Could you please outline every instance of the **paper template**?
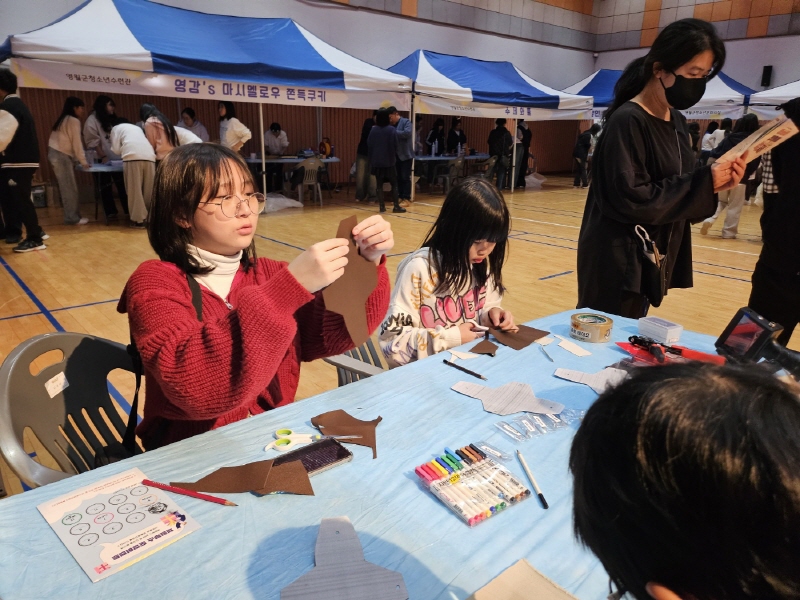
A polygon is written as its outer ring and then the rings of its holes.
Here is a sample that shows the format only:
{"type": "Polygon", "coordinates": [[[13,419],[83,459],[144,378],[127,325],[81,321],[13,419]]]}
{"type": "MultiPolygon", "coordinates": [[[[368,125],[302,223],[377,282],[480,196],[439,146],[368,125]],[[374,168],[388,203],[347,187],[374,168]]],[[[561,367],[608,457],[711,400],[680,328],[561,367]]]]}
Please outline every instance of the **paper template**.
{"type": "MultiPolygon", "coordinates": [[[[38,506],[39,511],[92,581],[96,582],[126,567],[201,527],[176,503],[169,492],[142,485],[145,475],[138,469],[132,469],[61,496],[38,506]]],[[[158,566],[149,572],[159,572],[158,566]]]]}
{"type": "Polygon", "coordinates": [[[521,559],[506,570],[484,587],[474,593],[468,600],[527,600],[531,598],[538,600],[578,600],[532,567],[525,559],[521,559]]]}
{"type": "Polygon", "coordinates": [[[377,285],[377,270],[374,263],[363,258],[359,254],[351,232],[358,222],[355,215],[340,222],[336,237],[349,240],[348,263],[341,277],[335,281],[322,292],[326,308],[343,316],[349,334],[355,346],[360,346],[366,342],[370,335],[368,327],[365,306],[368,298],[377,285]]]}
{"type": "Polygon", "coordinates": [[[783,115],[766,124],[719,158],[716,162],[726,162],[733,161],[745,152],[749,150],[747,158],[749,162],[760,156],[794,135],[798,133],[798,128],[791,119],[783,115]]]}
{"type": "Polygon", "coordinates": [[[610,367],[608,367],[594,374],[589,374],[581,371],[559,368],[553,373],[556,377],[570,381],[587,385],[599,394],[603,393],[607,388],[615,386],[624,380],[627,375],[626,371],[610,367]]]}
{"type": "Polygon", "coordinates": [[[554,339],[550,337],[543,337],[543,338],[536,340],[536,343],[541,345],[542,346],[546,346],[554,342],[554,339]]]}
{"type": "Polygon", "coordinates": [[[281,590],[280,600],[318,600],[322,598],[329,600],[408,600],[409,596],[401,574],[368,562],[364,558],[363,549],[353,526],[347,517],[322,519],[315,548],[315,567],[281,590]]]}
{"type": "Polygon", "coordinates": [[[278,465],[274,465],[274,460],[265,460],[233,467],[223,467],[214,471],[208,475],[195,482],[171,482],[170,485],[193,491],[215,493],[242,493],[251,492],[261,495],[276,493],[288,493],[302,495],[314,495],[307,472],[299,460],[278,465]]]}
{"type": "Polygon", "coordinates": [[[579,357],[588,356],[592,353],[564,337],[559,335],[554,336],[560,340],[561,340],[558,346],[579,357]]]}
{"type": "Polygon", "coordinates": [[[478,356],[480,355],[469,352],[462,352],[450,350],[453,360],[458,359],[466,360],[480,357],[478,356]]]}
{"type": "Polygon", "coordinates": [[[503,331],[497,328],[491,327],[490,332],[500,343],[509,347],[515,350],[521,350],[537,340],[546,337],[549,332],[522,325],[520,325],[518,332],[509,332],[503,331]]]}
{"type": "Polygon", "coordinates": [[[564,405],[556,402],[537,398],[529,384],[514,382],[495,388],[486,387],[480,384],[462,381],[453,385],[451,389],[459,393],[481,400],[485,411],[504,416],[524,412],[528,412],[544,414],[558,414],[564,409],[564,405]]]}
{"type": "Polygon", "coordinates": [[[373,448],[373,459],[377,458],[376,437],[376,427],[382,419],[379,415],[374,421],[362,421],[353,417],[343,410],[335,410],[315,416],[311,420],[312,425],[320,430],[325,436],[337,436],[360,435],[361,438],[339,440],[343,443],[350,443],[373,448]]]}

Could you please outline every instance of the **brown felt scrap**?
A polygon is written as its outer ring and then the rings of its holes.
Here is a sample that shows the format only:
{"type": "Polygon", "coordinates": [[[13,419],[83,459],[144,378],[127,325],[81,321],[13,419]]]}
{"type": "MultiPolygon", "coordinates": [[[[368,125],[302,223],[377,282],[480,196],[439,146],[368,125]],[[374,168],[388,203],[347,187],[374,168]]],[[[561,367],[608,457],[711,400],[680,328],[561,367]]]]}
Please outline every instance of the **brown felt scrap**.
{"type": "Polygon", "coordinates": [[[469,350],[469,352],[486,355],[495,356],[498,349],[497,345],[487,340],[483,340],[469,350]]]}
{"type": "Polygon", "coordinates": [[[272,467],[273,460],[265,460],[233,467],[223,467],[215,471],[195,482],[174,482],[169,485],[193,491],[230,493],[242,493],[247,492],[265,487],[272,467]]]}
{"type": "Polygon", "coordinates": [[[379,415],[374,421],[362,421],[353,417],[343,410],[335,410],[315,416],[311,420],[312,425],[318,428],[324,435],[333,436],[359,435],[361,438],[338,440],[343,443],[351,443],[371,447],[373,451],[373,459],[377,458],[376,437],[376,427],[382,419],[379,415]]]}
{"type": "Polygon", "coordinates": [[[521,350],[537,340],[547,336],[549,332],[530,327],[523,325],[519,325],[519,331],[515,332],[503,331],[497,328],[491,327],[490,330],[493,336],[502,344],[510,347],[515,350],[521,350]]]}
{"type": "Polygon", "coordinates": [[[366,302],[372,292],[376,288],[378,280],[377,271],[374,263],[361,257],[352,235],[352,231],[358,222],[354,215],[341,221],[337,233],[337,237],[349,240],[348,263],[342,275],[322,292],[326,309],[339,314],[343,317],[349,334],[355,346],[359,346],[365,343],[370,336],[366,313],[366,302]]]}
{"type": "Polygon", "coordinates": [[[310,482],[309,477],[301,461],[298,460],[273,466],[270,472],[265,486],[260,489],[254,489],[253,492],[259,495],[263,495],[277,492],[301,495],[315,495],[310,482]]]}

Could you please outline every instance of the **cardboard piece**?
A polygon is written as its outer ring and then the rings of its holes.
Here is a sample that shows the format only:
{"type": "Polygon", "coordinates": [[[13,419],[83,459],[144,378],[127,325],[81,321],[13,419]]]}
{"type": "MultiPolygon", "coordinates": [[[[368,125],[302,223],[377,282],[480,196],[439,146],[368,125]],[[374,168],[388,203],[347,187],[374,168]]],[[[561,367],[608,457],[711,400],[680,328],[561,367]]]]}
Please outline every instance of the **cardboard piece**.
{"type": "Polygon", "coordinates": [[[559,378],[578,383],[584,384],[593,389],[596,393],[601,394],[607,389],[616,385],[625,379],[628,373],[624,370],[608,367],[598,372],[591,374],[579,371],[560,368],[555,370],[554,375],[559,378]]]}
{"type": "Polygon", "coordinates": [[[530,327],[520,324],[518,332],[511,332],[503,331],[497,328],[490,327],[490,331],[497,341],[515,350],[521,350],[537,340],[547,336],[549,332],[530,327]]]}
{"type": "Polygon", "coordinates": [[[274,493],[289,493],[299,495],[315,495],[308,474],[301,461],[297,460],[286,463],[273,466],[264,487],[260,489],[251,490],[258,495],[264,495],[274,493]]]}
{"type": "Polygon", "coordinates": [[[360,435],[362,438],[348,439],[341,439],[340,442],[356,444],[373,448],[373,459],[377,459],[376,436],[376,427],[383,417],[379,417],[372,421],[363,421],[353,417],[345,411],[340,409],[317,415],[311,419],[312,425],[320,430],[326,436],[337,436],[360,435]]]}
{"type": "Polygon", "coordinates": [[[591,352],[583,348],[577,344],[569,340],[564,337],[559,335],[554,336],[560,340],[561,340],[558,346],[579,357],[587,356],[591,355],[591,352]]]}
{"type": "Polygon", "coordinates": [[[238,493],[253,492],[260,495],[278,492],[305,495],[314,495],[309,479],[308,474],[300,461],[294,461],[278,465],[273,465],[274,460],[265,460],[233,467],[223,467],[215,471],[195,482],[174,482],[169,485],[193,491],[225,493],[238,493]]]}
{"type": "Polygon", "coordinates": [[[577,600],[575,596],[570,594],[532,567],[525,559],[521,559],[506,570],[484,587],[474,593],[466,600],[527,600],[533,598],[537,600],[577,600]]]}
{"type": "Polygon", "coordinates": [[[497,345],[485,339],[476,345],[471,348],[470,353],[488,355],[494,357],[498,349],[497,345]]]}
{"type": "Polygon", "coordinates": [[[355,215],[340,221],[336,237],[349,240],[348,263],[341,277],[322,291],[326,309],[342,315],[349,334],[355,346],[360,346],[366,342],[370,335],[368,327],[366,312],[366,302],[372,292],[376,288],[378,280],[377,270],[374,263],[361,257],[351,234],[352,230],[358,222],[355,215]]]}
{"type": "Polygon", "coordinates": [[[524,412],[544,414],[558,414],[564,409],[564,405],[559,403],[542,399],[536,397],[532,389],[528,384],[516,382],[508,383],[495,389],[480,384],[462,381],[455,384],[450,388],[457,392],[481,400],[485,411],[504,416],[524,412]]]}
{"type": "Polygon", "coordinates": [[[363,549],[352,524],[347,517],[322,519],[315,548],[315,567],[281,590],[280,600],[318,600],[322,598],[329,600],[408,600],[409,596],[401,574],[368,562],[364,558],[363,549]]]}

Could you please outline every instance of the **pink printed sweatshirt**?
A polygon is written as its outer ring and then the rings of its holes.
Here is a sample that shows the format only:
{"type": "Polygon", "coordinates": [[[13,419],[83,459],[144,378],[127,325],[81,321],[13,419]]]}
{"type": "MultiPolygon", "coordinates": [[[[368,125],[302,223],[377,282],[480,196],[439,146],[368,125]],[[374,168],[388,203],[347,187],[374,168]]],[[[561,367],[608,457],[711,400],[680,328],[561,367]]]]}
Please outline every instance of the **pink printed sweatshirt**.
{"type": "Polygon", "coordinates": [[[404,259],[399,265],[394,290],[392,294],[388,313],[380,329],[379,341],[381,349],[391,368],[458,346],[462,343],[458,325],[467,322],[482,324],[481,319],[491,308],[500,307],[502,296],[496,289],[491,278],[486,286],[479,289],[468,289],[436,296],[433,292],[439,282],[438,273],[430,270],[429,248],[421,248],[404,259]]]}

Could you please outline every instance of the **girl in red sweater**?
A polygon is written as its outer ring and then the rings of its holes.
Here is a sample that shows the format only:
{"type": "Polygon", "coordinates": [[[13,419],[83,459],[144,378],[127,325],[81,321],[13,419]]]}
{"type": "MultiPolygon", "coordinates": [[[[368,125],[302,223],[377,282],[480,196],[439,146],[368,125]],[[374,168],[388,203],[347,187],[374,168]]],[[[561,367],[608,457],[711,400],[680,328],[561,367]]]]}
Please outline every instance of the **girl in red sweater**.
{"type": "MultiPolygon", "coordinates": [[[[242,158],[228,148],[212,144],[196,144],[177,148],[160,163],[154,185],[148,240],[160,259],[143,262],[131,276],[119,301],[118,312],[128,313],[131,333],[144,362],[146,381],[144,417],[136,431],[147,451],[294,401],[301,362],[342,353],[354,347],[341,316],[326,310],[320,291],[340,277],[347,262],[347,239],[330,239],[311,246],[289,264],[255,256],[254,235],[265,197],[257,193],[249,170],[242,158]],[[187,274],[201,284],[202,322],[197,319],[187,274]]],[[[352,232],[362,258],[375,263],[379,282],[364,306],[371,331],[375,329],[387,311],[390,287],[383,254],[394,246],[390,225],[377,214],[359,223],[352,232]]]]}

